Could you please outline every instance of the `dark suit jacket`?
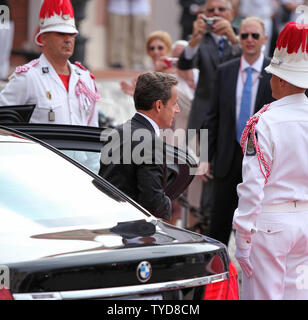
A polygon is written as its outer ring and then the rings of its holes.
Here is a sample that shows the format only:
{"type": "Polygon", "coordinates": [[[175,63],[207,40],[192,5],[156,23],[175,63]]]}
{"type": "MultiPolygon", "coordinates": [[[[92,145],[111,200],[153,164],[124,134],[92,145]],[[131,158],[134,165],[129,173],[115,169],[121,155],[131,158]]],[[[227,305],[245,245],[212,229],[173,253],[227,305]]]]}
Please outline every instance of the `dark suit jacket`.
{"type": "Polygon", "coordinates": [[[147,119],[137,113],[133,118],[113,131],[111,135],[112,141],[105,143],[102,150],[101,163],[99,175],[106,179],[154,215],[169,221],[171,213],[171,201],[165,194],[166,164],[165,166],[164,150],[165,144],[156,135],[153,127],[147,119]],[[145,129],[142,132],[143,139],[136,135],[141,132],[137,129],[145,129]],[[109,161],[112,154],[112,163],[108,164],[109,161]],[[136,160],[135,155],[142,155],[136,160]],[[136,136],[138,141],[134,141],[136,136]]]}
{"type": "Polygon", "coordinates": [[[202,39],[196,56],[191,60],[185,59],[184,51],[180,58],[178,64],[179,69],[185,70],[190,69],[195,67],[199,69],[199,79],[195,93],[195,97],[193,101],[187,127],[189,129],[200,129],[201,126],[205,119],[206,110],[208,109],[210,101],[210,97],[214,87],[218,65],[234,58],[240,55],[240,52],[236,54],[232,54],[231,48],[227,40],[225,43],[223,56],[220,60],[218,52],[218,47],[211,33],[207,32],[202,39]]]}
{"type": "MultiPolygon", "coordinates": [[[[214,159],[214,173],[215,177],[222,178],[227,175],[231,165],[236,144],[236,92],[237,80],[240,67],[240,58],[238,58],[220,65],[218,69],[217,78],[209,110],[206,116],[206,119],[202,127],[208,129],[209,139],[209,160],[211,163],[214,159]]],[[[265,58],[263,64],[263,68],[259,82],[255,105],[255,113],[265,105],[274,101],[272,94],[270,83],[271,75],[265,72],[264,68],[269,65],[271,59],[265,58]]]]}

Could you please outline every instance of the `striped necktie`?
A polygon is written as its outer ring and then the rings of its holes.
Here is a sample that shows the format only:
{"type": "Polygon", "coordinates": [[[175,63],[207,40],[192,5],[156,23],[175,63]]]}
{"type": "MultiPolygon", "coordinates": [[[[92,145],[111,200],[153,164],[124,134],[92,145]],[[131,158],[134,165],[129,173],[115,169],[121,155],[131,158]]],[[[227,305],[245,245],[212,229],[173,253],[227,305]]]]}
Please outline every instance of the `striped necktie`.
{"type": "Polygon", "coordinates": [[[218,49],[219,58],[222,59],[224,51],[225,40],[226,39],[222,38],[219,40],[218,49]]]}

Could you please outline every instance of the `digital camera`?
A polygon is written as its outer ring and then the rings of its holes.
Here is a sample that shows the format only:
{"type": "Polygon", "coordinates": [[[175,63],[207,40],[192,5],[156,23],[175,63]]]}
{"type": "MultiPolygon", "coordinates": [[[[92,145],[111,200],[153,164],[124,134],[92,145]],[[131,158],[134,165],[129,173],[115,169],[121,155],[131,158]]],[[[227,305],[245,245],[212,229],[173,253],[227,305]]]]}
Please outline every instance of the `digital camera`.
{"type": "Polygon", "coordinates": [[[212,29],[212,28],[215,23],[215,18],[211,17],[205,17],[207,18],[203,18],[204,22],[206,23],[209,30],[212,29]]]}
{"type": "Polygon", "coordinates": [[[178,58],[168,58],[164,59],[164,61],[168,68],[175,67],[176,67],[178,62],[178,58]]]}

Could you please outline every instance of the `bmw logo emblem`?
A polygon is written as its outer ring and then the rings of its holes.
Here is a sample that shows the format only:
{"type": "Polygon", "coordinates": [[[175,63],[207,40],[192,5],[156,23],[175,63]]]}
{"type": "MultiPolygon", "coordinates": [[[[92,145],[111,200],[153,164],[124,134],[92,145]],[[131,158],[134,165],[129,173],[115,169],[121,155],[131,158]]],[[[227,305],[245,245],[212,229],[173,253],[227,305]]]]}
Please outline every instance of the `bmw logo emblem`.
{"type": "Polygon", "coordinates": [[[150,263],[146,261],[144,261],[140,263],[137,268],[137,272],[136,272],[138,280],[143,283],[147,282],[151,277],[152,273],[152,268],[150,263]]]}

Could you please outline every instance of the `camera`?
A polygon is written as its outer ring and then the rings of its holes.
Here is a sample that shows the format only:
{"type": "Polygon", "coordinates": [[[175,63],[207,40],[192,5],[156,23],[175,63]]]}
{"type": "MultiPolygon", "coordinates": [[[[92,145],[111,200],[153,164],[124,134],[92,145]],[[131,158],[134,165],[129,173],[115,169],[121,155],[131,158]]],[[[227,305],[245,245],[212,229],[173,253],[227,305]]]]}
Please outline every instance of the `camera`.
{"type": "Polygon", "coordinates": [[[204,21],[207,25],[209,30],[211,30],[213,26],[215,23],[215,18],[211,17],[210,17],[203,18],[204,21]]]}
{"type": "Polygon", "coordinates": [[[175,67],[176,67],[178,62],[178,58],[168,58],[164,59],[164,61],[168,68],[175,67]]]}

